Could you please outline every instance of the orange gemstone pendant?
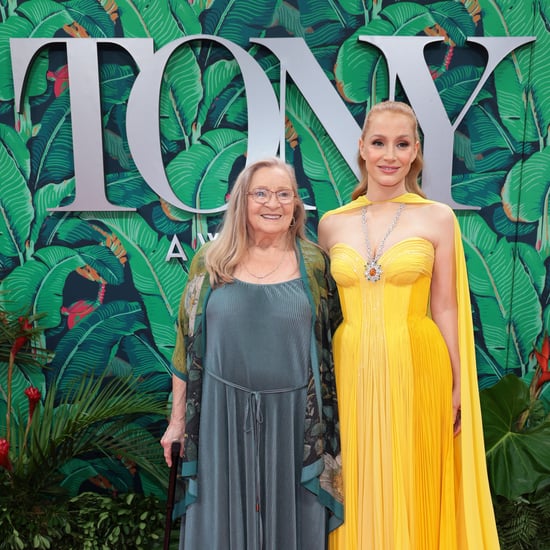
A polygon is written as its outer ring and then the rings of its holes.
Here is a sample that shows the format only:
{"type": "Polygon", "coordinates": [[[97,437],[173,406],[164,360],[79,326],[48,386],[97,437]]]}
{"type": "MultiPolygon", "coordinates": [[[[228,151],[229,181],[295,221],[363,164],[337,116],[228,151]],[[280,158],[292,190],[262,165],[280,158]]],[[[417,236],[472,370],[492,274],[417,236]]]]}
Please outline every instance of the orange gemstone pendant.
{"type": "Polygon", "coordinates": [[[375,260],[372,260],[365,265],[365,275],[366,279],[372,282],[375,282],[381,279],[382,269],[379,263],[375,260]]]}
{"type": "Polygon", "coordinates": [[[362,228],[364,233],[367,255],[364,274],[367,280],[371,282],[375,282],[379,281],[383,272],[381,266],[378,262],[379,259],[382,255],[386,239],[395,227],[398,221],[402,211],[405,207],[405,203],[400,203],[392,220],[385,234],[377,247],[377,253],[373,256],[369,240],[366,215],[367,211],[367,205],[362,208],[361,217],[362,228]]]}

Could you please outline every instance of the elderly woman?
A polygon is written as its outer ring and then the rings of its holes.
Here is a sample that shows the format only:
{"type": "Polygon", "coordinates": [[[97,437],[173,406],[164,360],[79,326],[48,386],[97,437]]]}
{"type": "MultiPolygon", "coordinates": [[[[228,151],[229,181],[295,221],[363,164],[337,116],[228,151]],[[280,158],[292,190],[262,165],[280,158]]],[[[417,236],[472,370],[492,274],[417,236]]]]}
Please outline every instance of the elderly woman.
{"type": "Polygon", "coordinates": [[[250,165],[240,174],[232,190],[222,229],[217,239],[203,246],[194,256],[180,307],[176,347],[173,356],[173,402],[170,422],[161,442],[167,462],[171,466],[170,447],[175,439],[183,444],[182,476],[186,479],[186,497],[178,509],[186,515],[179,548],[218,550],[301,550],[326,548],[328,531],[342,523],[342,508],[339,431],[331,345],[332,334],[342,317],[326,254],[304,236],[305,212],[292,168],[278,158],[269,158],[250,165]]]}

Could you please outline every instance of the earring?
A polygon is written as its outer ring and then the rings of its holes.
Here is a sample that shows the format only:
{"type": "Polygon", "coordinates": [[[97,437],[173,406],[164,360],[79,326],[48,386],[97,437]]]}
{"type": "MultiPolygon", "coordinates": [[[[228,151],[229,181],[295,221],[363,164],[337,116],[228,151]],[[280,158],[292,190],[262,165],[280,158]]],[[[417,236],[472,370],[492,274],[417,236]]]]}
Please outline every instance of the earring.
{"type": "Polygon", "coordinates": [[[291,222],[289,226],[289,228],[291,228],[295,226],[296,224],[296,218],[293,216],[291,220],[291,222]]]}

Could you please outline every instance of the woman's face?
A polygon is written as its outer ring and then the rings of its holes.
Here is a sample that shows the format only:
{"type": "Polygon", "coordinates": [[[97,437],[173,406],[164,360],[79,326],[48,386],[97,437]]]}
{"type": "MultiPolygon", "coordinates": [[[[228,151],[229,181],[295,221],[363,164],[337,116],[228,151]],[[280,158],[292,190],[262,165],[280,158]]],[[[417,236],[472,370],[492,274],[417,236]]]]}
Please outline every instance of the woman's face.
{"type": "Polygon", "coordinates": [[[251,236],[256,238],[266,236],[275,237],[285,234],[291,224],[296,200],[293,186],[290,177],[283,169],[276,167],[262,167],[255,172],[250,183],[248,194],[247,222],[251,236]]]}
{"type": "Polygon", "coordinates": [[[405,191],[405,178],[409,171],[412,163],[416,159],[419,144],[415,136],[415,126],[408,116],[400,113],[386,112],[381,112],[372,117],[359,143],[361,157],[363,158],[368,175],[368,186],[370,191],[373,187],[392,189],[405,191]]]}

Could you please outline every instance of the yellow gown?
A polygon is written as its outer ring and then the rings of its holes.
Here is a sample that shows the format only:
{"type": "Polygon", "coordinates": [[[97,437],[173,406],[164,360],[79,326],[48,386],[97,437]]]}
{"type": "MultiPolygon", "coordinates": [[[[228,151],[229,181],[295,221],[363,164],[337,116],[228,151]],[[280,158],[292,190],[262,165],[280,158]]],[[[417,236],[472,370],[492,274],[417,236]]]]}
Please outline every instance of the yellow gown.
{"type": "MultiPolygon", "coordinates": [[[[341,433],[345,516],[343,525],[330,534],[329,550],[494,550],[499,546],[487,476],[477,382],[469,292],[459,225],[455,220],[455,240],[461,369],[462,433],[454,438],[451,400],[452,376],[449,356],[443,337],[429,315],[429,295],[434,256],[433,244],[420,237],[408,238],[385,250],[379,261],[384,271],[377,283],[366,280],[364,259],[356,250],[342,243],[334,245],[330,251],[332,273],[338,285],[345,320],[333,338],[341,433]]],[[[326,215],[344,212],[370,204],[364,196],[326,215]]],[[[409,203],[430,203],[415,194],[407,193],[392,201],[409,203]]]]}

